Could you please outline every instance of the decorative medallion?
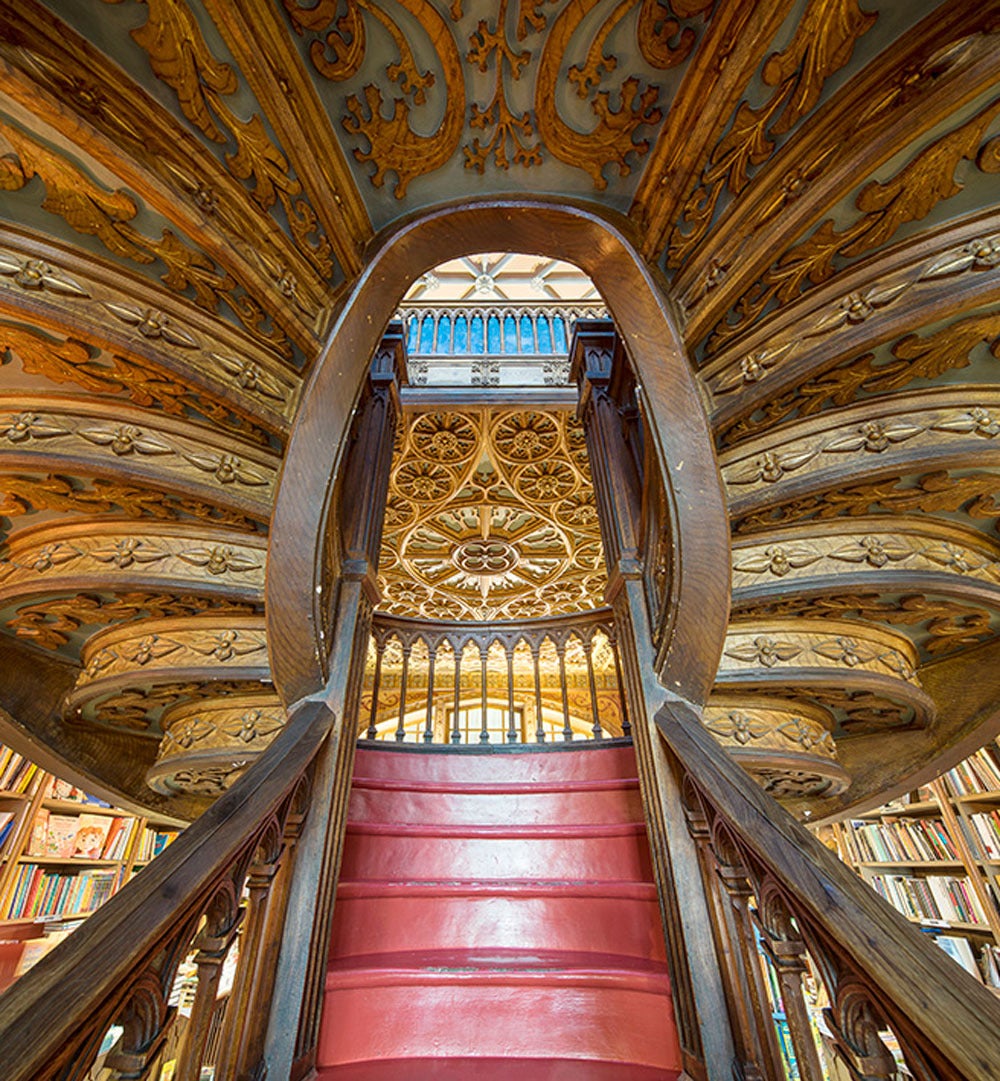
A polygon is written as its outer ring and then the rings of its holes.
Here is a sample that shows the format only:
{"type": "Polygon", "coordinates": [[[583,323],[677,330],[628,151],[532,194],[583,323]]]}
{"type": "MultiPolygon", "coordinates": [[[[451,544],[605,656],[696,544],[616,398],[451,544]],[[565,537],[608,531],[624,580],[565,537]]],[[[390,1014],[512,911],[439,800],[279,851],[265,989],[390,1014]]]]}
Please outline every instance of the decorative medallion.
{"type": "Polygon", "coordinates": [[[567,413],[551,411],[481,411],[473,413],[422,413],[409,415],[392,466],[380,568],[384,610],[392,614],[449,620],[520,619],[583,611],[602,604],[605,572],[594,496],[577,422],[567,413]]]}

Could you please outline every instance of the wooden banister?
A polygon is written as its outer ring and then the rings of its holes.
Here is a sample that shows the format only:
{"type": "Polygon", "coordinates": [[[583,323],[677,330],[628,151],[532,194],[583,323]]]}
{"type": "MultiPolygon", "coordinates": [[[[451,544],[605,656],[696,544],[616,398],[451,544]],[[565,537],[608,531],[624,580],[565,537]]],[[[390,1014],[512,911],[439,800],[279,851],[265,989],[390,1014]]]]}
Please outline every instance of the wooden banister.
{"type": "MultiPolygon", "coordinates": [[[[825,1016],[841,1055],[850,1060],[855,1077],[889,1079],[897,1076],[891,1056],[878,1033],[890,1028],[913,1076],[925,1081],[932,1079],[1000,1079],[1000,1002],[916,930],[761,789],[719,748],[687,703],[668,702],[655,717],[683,791],[690,828],[704,861],[706,887],[714,890],[718,909],[730,904],[735,910],[749,896],[765,951],[776,961],[783,993],[794,990],[787,974],[795,969],[795,987],[808,956],[831,1001],[825,1016]]],[[[773,1077],[773,1066],[752,1054],[756,1032],[745,1031],[740,1068],[743,1076],[773,1077]]],[[[750,975],[744,969],[733,974],[728,986],[745,989],[750,975]]],[[[784,1006],[790,1027],[800,1004],[797,1000],[784,1006]]],[[[716,931],[724,940],[727,929],[717,925],[716,931]]],[[[730,956],[739,946],[729,938],[730,956]]],[[[813,1038],[800,1028],[798,1039],[813,1038]]],[[[773,1042],[773,1023],[765,1025],[773,1042]]],[[[730,937],[736,923],[729,919],[730,937]]]]}
{"type": "MultiPolygon", "coordinates": [[[[308,803],[308,768],[331,728],[333,716],[322,702],[304,701],[262,757],[158,858],[0,998],[0,1075],[7,1081],[67,1081],[85,1076],[111,1024],[123,1024],[125,1033],[111,1057],[116,1077],[142,1077],[156,1055],[176,1012],[166,1004],[178,966],[192,948],[224,955],[236,932],[243,885],[250,872],[274,875],[290,829],[298,828],[308,803]]],[[[263,944],[247,941],[245,927],[240,964],[263,944]]],[[[277,915],[273,904],[258,922],[272,925],[277,915]]]]}

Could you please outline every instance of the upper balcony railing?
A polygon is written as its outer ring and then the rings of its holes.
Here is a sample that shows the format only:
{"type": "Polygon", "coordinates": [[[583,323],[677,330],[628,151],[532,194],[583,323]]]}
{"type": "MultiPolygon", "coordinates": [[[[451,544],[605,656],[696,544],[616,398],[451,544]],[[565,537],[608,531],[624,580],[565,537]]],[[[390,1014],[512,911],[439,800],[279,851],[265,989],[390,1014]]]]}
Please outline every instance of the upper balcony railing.
{"type": "Polygon", "coordinates": [[[606,309],[599,303],[496,304],[455,302],[442,304],[404,307],[399,313],[405,328],[410,383],[415,386],[512,385],[566,386],[569,382],[569,344],[576,319],[606,318],[606,309]]]}
{"type": "Polygon", "coordinates": [[[589,613],[520,622],[466,623],[436,622],[375,614],[359,715],[359,734],[365,739],[426,744],[516,744],[612,738],[629,735],[612,614],[607,608],[589,613]]]}

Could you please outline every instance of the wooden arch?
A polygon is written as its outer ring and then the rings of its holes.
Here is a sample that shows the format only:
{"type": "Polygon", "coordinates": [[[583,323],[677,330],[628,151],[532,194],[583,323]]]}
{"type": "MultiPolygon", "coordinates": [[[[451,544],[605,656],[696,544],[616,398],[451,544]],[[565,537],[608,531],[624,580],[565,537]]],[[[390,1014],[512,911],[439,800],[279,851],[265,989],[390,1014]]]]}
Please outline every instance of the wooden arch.
{"type": "Polygon", "coordinates": [[[449,205],[396,226],[377,245],[336,320],[306,389],[289,441],[273,518],[267,577],[267,616],[270,662],[275,684],[287,706],[322,690],[326,680],[324,651],[320,637],[319,585],[323,534],[345,439],[365,371],[384,330],[410,282],[444,260],[491,250],[516,251],[570,261],[590,276],[607,304],[635,366],[671,504],[673,555],[670,644],[660,676],[668,690],[698,705],[709,695],[724,641],[729,611],[729,533],[724,494],[703,404],[663,289],[626,234],[626,219],[601,215],[592,210],[539,198],[449,205]]]}

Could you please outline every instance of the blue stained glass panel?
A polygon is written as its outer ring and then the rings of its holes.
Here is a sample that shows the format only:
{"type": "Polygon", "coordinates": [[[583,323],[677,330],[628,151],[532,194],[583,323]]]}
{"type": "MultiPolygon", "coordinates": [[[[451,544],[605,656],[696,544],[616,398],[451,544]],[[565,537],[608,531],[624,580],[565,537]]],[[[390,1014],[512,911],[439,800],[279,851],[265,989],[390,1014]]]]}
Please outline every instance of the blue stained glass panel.
{"type": "Polygon", "coordinates": [[[407,351],[412,354],[417,351],[419,328],[419,319],[415,318],[411,318],[408,323],[407,351]]]}
{"type": "Polygon", "coordinates": [[[468,319],[464,316],[457,316],[455,320],[453,342],[454,352],[457,354],[465,353],[468,349],[468,319]]]}
{"type": "Polygon", "coordinates": [[[483,319],[481,315],[474,315],[471,319],[469,352],[473,354],[482,354],[484,351],[484,332],[483,319]]]}
{"type": "Polygon", "coordinates": [[[500,320],[494,315],[489,315],[487,322],[487,354],[494,354],[502,352],[501,337],[501,331],[500,320]]]}
{"type": "Polygon", "coordinates": [[[565,320],[562,317],[558,316],[553,320],[554,326],[555,350],[559,353],[566,353],[568,350],[568,340],[565,320]]]}
{"type": "Polygon", "coordinates": [[[432,352],[434,341],[434,322],[433,317],[428,315],[421,320],[419,347],[418,352],[426,354],[432,352]]]}
{"type": "Polygon", "coordinates": [[[508,315],[504,317],[503,326],[503,352],[511,354],[518,354],[518,349],[517,332],[516,321],[512,315],[508,315]]]}
{"type": "Polygon", "coordinates": [[[447,315],[443,315],[439,318],[437,332],[437,346],[436,351],[440,354],[446,354],[451,352],[451,318],[447,315]]]}
{"type": "Polygon", "coordinates": [[[548,317],[542,315],[537,318],[536,324],[538,344],[538,352],[542,354],[549,354],[553,352],[551,329],[549,323],[548,317]]]}
{"type": "Polygon", "coordinates": [[[520,321],[520,330],[521,346],[520,351],[523,353],[535,353],[535,338],[533,321],[529,316],[523,315],[520,321]]]}

